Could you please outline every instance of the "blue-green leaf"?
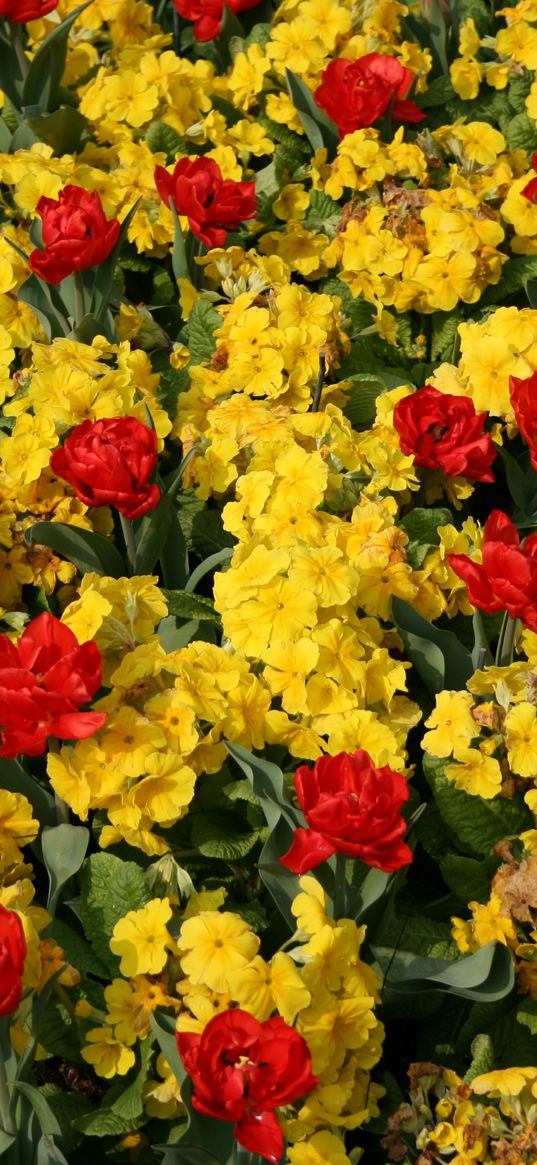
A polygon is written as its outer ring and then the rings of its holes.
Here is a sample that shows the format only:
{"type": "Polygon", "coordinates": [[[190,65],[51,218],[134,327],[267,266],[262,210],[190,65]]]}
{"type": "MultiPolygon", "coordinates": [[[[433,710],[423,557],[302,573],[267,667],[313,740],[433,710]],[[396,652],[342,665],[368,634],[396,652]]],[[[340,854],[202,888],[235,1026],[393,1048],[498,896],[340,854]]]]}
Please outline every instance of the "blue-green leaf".
{"type": "Polygon", "coordinates": [[[80,868],[87,852],[90,836],[88,828],[63,823],[52,828],[44,829],[41,834],[41,841],[43,857],[49,876],[49,891],[47,909],[54,915],[62,888],[65,884],[80,868]]]}
{"type": "Polygon", "coordinates": [[[25,531],[25,541],[29,546],[42,544],[51,548],[67,560],[73,562],[82,573],[95,572],[106,577],[119,578],[126,576],[126,568],[121,555],[109,539],[95,533],[68,524],[52,522],[40,522],[25,531]]]}

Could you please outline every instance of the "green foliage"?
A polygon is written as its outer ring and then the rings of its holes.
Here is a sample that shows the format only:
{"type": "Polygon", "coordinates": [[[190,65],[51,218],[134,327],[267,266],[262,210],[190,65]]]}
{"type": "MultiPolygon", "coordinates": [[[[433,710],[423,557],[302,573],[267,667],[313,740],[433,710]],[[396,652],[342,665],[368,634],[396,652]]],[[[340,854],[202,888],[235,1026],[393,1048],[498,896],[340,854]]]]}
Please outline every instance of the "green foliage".
{"type": "Polygon", "coordinates": [[[450,690],[463,688],[474,671],[471,655],[452,632],[439,629],[419,615],[409,604],[394,596],[392,603],[393,619],[404,641],[408,654],[425,685],[431,693],[436,693],[446,688],[450,690]]]}
{"type": "Polygon", "coordinates": [[[122,860],[111,854],[97,853],[90,856],[84,866],[80,904],[80,915],[86,938],[102,962],[113,974],[117,974],[118,959],[110,953],[109,942],[116,922],[130,911],[140,909],[150,898],[147,882],[142,870],[135,862],[122,860]]]}
{"type": "Polygon", "coordinates": [[[532,816],[520,793],[511,799],[501,795],[486,800],[456,788],[444,775],[445,762],[426,753],[422,764],[425,774],[433,792],[435,800],[444,822],[450,831],[457,846],[463,853],[476,857],[484,858],[489,857],[494,846],[503,839],[515,837],[532,826],[532,816]]]}
{"type": "Polygon", "coordinates": [[[192,365],[210,361],[216,346],[214,331],[222,325],[222,318],[212,305],[205,300],[199,299],[194,305],[188,321],[187,330],[188,344],[192,365]]]}
{"type": "Polygon", "coordinates": [[[114,578],[125,577],[126,568],[121,555],[110,540],[91,531],[59,522],[45,522],[37,523],[25,530],[25,540],[28,546],[43,545],[50,547],[62,557],[72,562],[83,573],[91,571],[114,578]]]}

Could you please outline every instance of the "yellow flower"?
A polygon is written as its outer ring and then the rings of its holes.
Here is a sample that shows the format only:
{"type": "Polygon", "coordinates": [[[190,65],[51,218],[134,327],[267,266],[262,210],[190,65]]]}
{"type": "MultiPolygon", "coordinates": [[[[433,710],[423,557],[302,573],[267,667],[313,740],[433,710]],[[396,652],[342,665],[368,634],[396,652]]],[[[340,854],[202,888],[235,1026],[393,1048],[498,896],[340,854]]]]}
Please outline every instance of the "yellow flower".
{"type": "Polygon", "coordinates": [[[110,943],[111,952],[121,958],[120,967],[121,974],[130,977],[140,974],[157,974],[164,968],[167,958],[167,949],[172,940],[167,925],[173,915],[169,900],[156,898],[150,901],[141,909],[129,912],[116,923],[110,943]]]}
{"type": "Polygon", "coordinates": [[[88,1031],[85,1038],[89,1042],[89,1046],[83,1047],[81,1053],[84,1060],[92,1066],[98,1075],[108,1079],[116,1075],[125,1075],[135,1063],[135,1053],[116,1039],[111,1029],[105,1027],[88,1031]]]}
{"type": "Polygon", "coordinates": [[[457,762],[446,766],[444,772],[447,779],[453,781],[456,787],[464,790],[474,796],[480,796],[486,799],[491,799],[501,792],[502,774],[499,762],[476,748],[462,747],[456,749],[456,756],[457,762]]]}
{"type": "Polygon", "coordinates": [[[201,984],[217,992],[229,991],[229,975],[235,971],[244,969],[257,953],[260,941],[244,920],[230,912],[204,911],[194,917],[183,922],[178,943],[183,971],[194,984],[201,984]]]}
{"type": "Polygon", "coordinates": [[[240,1007],[250,1012],[262,1023],[276,1010],[288,1024],[293,1024],[298,1012],[309,1005],[311,996],[290,956],[283,952],[276,952],[269,965],[258,955],[247,966],[229,974],[228,978],[230,995],[239,1003],[240,1007]]]}
{"type": "Polygon", "coordinates": [[[22,854],[19,846],[29,844],[36,838],[39,828],[39,822],[32,816],[32,806],[24,795],[10,792],[4,789],[0,789],[0,871],[5,871],[11,866],[16,866],[22,859],[22,854]]]}
{"type": "Polygon", "coordinates": [[[504,725],[509,764],[512,771],[523,777],[537,777],[537,710],[534,705],[524,701],[510,709],[505,719],[504,725]]]}
{"type": "Polygon", "coordinates": [[[473,698],[469,693],[461,691],[443,691],[437,694],[435,708],[424,725],[431,730],[424,735],[421,746],[428,752],[438,757],[447,757],[462,746],[468,745],[473,738],[479,734],[478,727],[472,716],[473,698]]]}
{"type": "Polygon", "coordinates": [[[287,1153],[291,1165],[350,1165],[350,1160],[345,1151],[344,1145],[341,1139],[333,1133],[325,1129],[314,1134],[309,1140],[301,1142],[289,1147],[287,1153]]]}

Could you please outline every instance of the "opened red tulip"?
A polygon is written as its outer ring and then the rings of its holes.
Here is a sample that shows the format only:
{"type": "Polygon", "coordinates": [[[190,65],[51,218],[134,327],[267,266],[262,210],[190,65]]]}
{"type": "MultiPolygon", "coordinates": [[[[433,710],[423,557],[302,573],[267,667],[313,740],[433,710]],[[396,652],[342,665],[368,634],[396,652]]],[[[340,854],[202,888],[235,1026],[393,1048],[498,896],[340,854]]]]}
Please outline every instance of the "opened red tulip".
{"type": "Polygon", "coordinates": [[[73,429],[60,448],[53,452],[50,462],[53,473],[72,484],[79,499],[89,507],[111,505],[129,519],[137,518],[155,507],[161,498],[158,485],[150,480],[157,463],[157,439],[155,431],[133,417],[102,419],[94,422],[87,420],[73,429]]]}
{"type": "Polygon", "coordinates": [[[57,7],[58,0],[0,0],[0,18],[5,18],[14,23],[25,23],[40,19],[45,16],[57,7]]]}
{"type": "Polygon", "coordinates": [[[225,242],[229,231],[237,230],[241,222],[255,217],[257,210],[254,181],[240,182],[223,179],[220,168],[214,159],[200,157],[195,159],[183,158],[177,164],[172,174],[160,165],[155,168],[155,180],[160,196],[166,204],[173,203],[179,215],[187,216],[191,232],[210,247],[222,246],[225,242]]]}
{"type": "Polygon", "coordinates": [[[441,392],[432,386],[427,385],[399,401],[394,409],[394,425],[400,437],[400,444],[403,452],[413,456],[417,466],[432,469],[440,469],[447,474],[484,482],[493,481],[494,477],[490,467],[497,454],[489,434],[483,431],[487,413],[476,414],[473,402],[468,398],[441,392]]]}
{"type": "Polygon", "coordinates": [[[299,803],[309,827],[296,829],[290,850],[279,861],[296,874],[303,874],[338,852],[358,858],[367,864],[385,871],[394,871],[411,862],[413,853],[402,839],[408,825],[400,813],[409,796],[407,783],[404,777],[387,766],[376,768],[367,752],[358,749],[355,753],[321,757],[312,769],[305,765],[299,767],[295,774],[295,786],[299,803]]]}
{"type": "Polygon", "coordinates": [[[279,1017],[261,1023],[242,1009],[233,1009],[214,1015],[201,1034],[177,1033],[177,1045],[187,1071],[192,1078],[194,1088],[192,1103],[197,1110],[217,1119],[235,1122],[235,1134],[238,1144],[272,1162],[279,1161],[283,1153],[284,1143],[282,1130],[274,1111],[278,1107],[289,1104],[310,1092],[318,1082],[311,1069],[311,1054],[305,1039],[279,1017]]]}
{"type": "Polygon", "coordinates": [[[341,58],[332,60],[322,74],[321,83],[314,93],[316,104],[325,111],[338,128],[341,137],[358,129],[370,126],[390,110],[395,121],[420,122],[425,116],[414,102],[406,98],[414,80],[414,74],[394,57],[371,52],[354,61],[341,58]]]}
{"type": "MultiPolygon", "coordinates": [[[[533,373],[531,377],[524,379],[510,377],[510,395],[518,427],[529,447],[531,464],[537,471],[537,373],[533,373]]],[[[537,190],[537,178],[535,181],[537,190]]]]}
{"type": "Polygon", "coordinates": [[[57,284],[74,272],[79,272],[100,264],[107,258],[118,240],[121,227],[117,219],[106,220],[99,193],[89,193],[80,187],[68,185],[60,192],[58,200],[43,196],[39,199],[36,209],[42,220],[43,250],[37,248],[29,255],[29,264],[32,271],[48,283],[57,284]]]}
{"type": "Polygon", "coordinates": [[[18,754],[37,755],[42,753],[50,736],[66,739],[82,739],[92,735],[106,722],[106,714],[79,710],[95,696],[101,684],[102,664],[99,648],[92,641],[80,645],[73,632],[51,613],[45,612],[28,624],[16,645],[4,634],[0,635],[0,715],[1,737],[0,756],[13,758],[18,754]]]}
{"type": "Polygon", "coordinates": [[[174,0],[174,5],[178,13],[184,18],[194,22],[194,37],[199,42],[206,42],[217,37],[220,33],[225,6],[229,7],[233,13],[238,14],[255,6],[260,0],[226,0],[226,5],[223,0],[174,0]]]}
{"type": "Polygon", "coordinates": [[[528,537],[522,547],[518,531],[506,514],[496,509],[485,522],[482,564],[478,564],[467,555],[449,554],[448,561],[451,568],[466,584],[469,599],[475,607],[487,613],[507,611],[512,618],[520,618],[526,627],[537,632],[537,533],[528,537]]]}
{"type": "Polygon", "coordinates": [[[22,976],[26,954],[26,943],[22,923],[17,913],[0,904],[0,1017],[11,1014],[17,1009],[22,997],[22,976]]]}

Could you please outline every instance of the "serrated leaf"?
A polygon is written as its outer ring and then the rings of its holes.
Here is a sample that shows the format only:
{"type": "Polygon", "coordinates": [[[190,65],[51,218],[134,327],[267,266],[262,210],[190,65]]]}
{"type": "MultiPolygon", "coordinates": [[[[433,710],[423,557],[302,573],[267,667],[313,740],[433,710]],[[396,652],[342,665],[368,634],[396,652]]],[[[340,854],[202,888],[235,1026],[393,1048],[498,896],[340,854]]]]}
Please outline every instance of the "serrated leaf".
{"type": "Polygon", "coordinates": [[[162,121],[153,121],[145,133],[145,141],[152,153],[165,153],[167,158],[167,163],[171,163],[181,151],[183,147],[183,138],[174,127],[162,121]]]}
{"type": "Polygon", "coordinates": [[[445,762],[426,753],[423,760],[423,768],[442,818],[452,833],[458,847],[473,856],[487,857],[498,842],[509,837],[515,837],[532,826],[533,818],[521,795],[510,799],[502,795],[485,800],[456,788],[444,775],[445,762]]]}
{"type": "Polygon", "coordinates": [[[118,959],[110,953],[109,942],[116,922],[130,911],[140,909],[150,898],[147,883],[141,868],[132,861],[124,861],[113,855],[98,853],[91,856],[84,865],[80,903],[81,919],[86,937],[105,965],[117,975],[118,959]]]}
{"type": "Polygon", "coordinates": [[[533,151],[537,146],[537,127],[534,120],[529,117],[527,112],[523,111],[510,118],[504,132],[509,149],[524,149],[529,152],[533,151]]]}
{"type": "Polygon", "coordinates": [[[386,385],[380,377],[372,374],[359,373],[345,380],[342,385],[347,397],[342,411],[356,430],[362,430],[370,427],[375,418],[377,398],[386,391],[386,385]]]}
{"type": "Polygon", "coordinates": [[[488,1034],[479,1034],[472,1042],[471,1048],[472,1056],[472,1062],[464,1077],[465,1083],[471,1083],[476,1076],[489,1072],[493,1068],[494,1062],[494,1048],[492,1040],[488,1034]]]}
{"type": "Polygon", "coordinates": [[[46,521],[37,523],[25,531],[25,543],[30,546],[43,544],[54,550],[62,557],[73,563],[82,573],[93,572],[107,577],[120,578],[126,576],[126,567],[120,554],[110,540],[93,532],[63,523],[46,521]]]}
{"type": "Polygon", "coordinates": [[[192,363],[197,364],[210,361],[216,346],[214,331],[222,325],[222,318],[207,301],[199,299],[194,305],[188,321],[188,346],[192,363]]]}
{"type": "Polygon", "coordinates": [[[238,814],[221,810],[215,813],[205,812],[195,819],[191,829],[191,843],[205,857],[228,861],[236,861],[246,856],[256,844],[260,835],[260,831],[252,830],[245,819],[238,814]]]}
{"type": "Polygon", "coordinates": [[[168,604],[169,614],[185,620],[194,619],[205,619],[220,624],[221,620],[210,599],[182,590],[162,590],[168,604]]]}
{"type": "Polygon", "coordinates": [[[439,528],[453,523],[453,516],[447,508],[427,508],[417,507],[404,516],[401,520],[400,524],[408,536],[410,540],[425,543],[429,546],[440,544],[439,528]]]}
{"type": "Polygon", "coordinates": [[[64,950],[66,961],[70,963],[83,973],[107,979],[108,967],[99,960],[94,949],[90,945],[79,933],[62,920],[56,917],[53,921],[50,928],[50,935],[59,946],[64,950]]]}

